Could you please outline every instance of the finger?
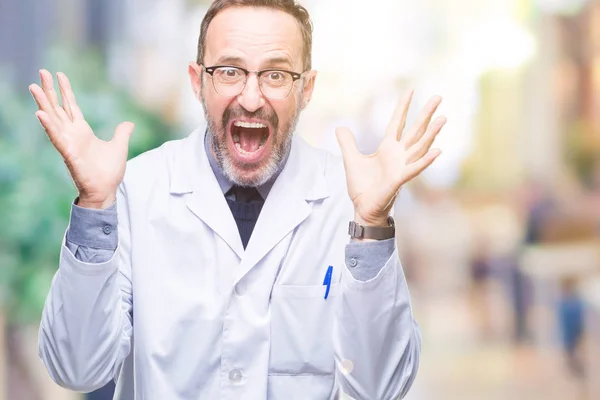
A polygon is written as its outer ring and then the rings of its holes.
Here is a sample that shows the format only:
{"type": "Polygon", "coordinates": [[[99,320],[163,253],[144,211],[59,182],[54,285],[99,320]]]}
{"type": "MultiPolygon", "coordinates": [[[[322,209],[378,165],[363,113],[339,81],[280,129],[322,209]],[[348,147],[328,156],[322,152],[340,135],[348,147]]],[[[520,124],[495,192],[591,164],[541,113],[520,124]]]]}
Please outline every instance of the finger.
{"type": "Polygon", "coordinates": [[[53,122],[49,115],[44,111],[39,110],[35,114],[40,123],[44,129],[48,137],[51,142],[60,153],[59,145],[60,141],[60,133],[57,129],[56,125],[53,122]]]}
{"type": "Polygon", "coordinates": [[[43,90],[47,97],[49,102],[53,108],[57,108],[60,106],[58,101],[58,97],[54,87],[54,83],[53,78],[51,73],[44,69],[40,71],[40,76],[43,90]]]}
{"type": "Polygon", "coordinates": [[[55,90],[54,85],[54,81],[52,75],[46,70],[41,70],[40,75],[42,83],[42,88],[47,97],[49,102],[53,109],[54,118],[58,119],[64,122],[70,121],[69,117],[59,104],[57,92],[55,90]]]}
{"type": "Polygon", "coordinates": [[[38,106],[39,110],[44,111],[47,115],[50,120],[55,126],[56,130],[61,125],[61,121],[56,117],[55,112],[46,95],[42,88],[35,84],[29,86],[30,92],[32,95],[38,106]]]}
{"type": "Polygon", "coordinates": [[[71,121],[73,121],[73,117],[71,103],[65,86],[65,82],[66,76],[62,73],[57,73],[57,78],[61,96],[62,102],[62,106],[65,112],[71,121]]]}
{"type": "Polygon", "coordinates": [[[393,113],[392,117],[387,127],[386,132],[386,137],[393,138],[397,141],[399,140],[405,127],[407,115],[414,92],[415,91],[411,90],[400,100],[396,108],[393,113]]]}
{"type": "Polygon", "coordinates": [[[441,149],[431,149],[421,158],[415,162],[411,164],[407,165],[406,169],[403,175],[401,185],[411,180],[418,175],[429,166],[433,163],[433,162],[441,153],[441,149]]]}
{"type": "Polygon", "coordinates": [[[46,96],[41,87],[36,84],[32,84],[29,86],[29,90],[37,105],[40,110],[47,112],[51,112],[51,106],[46,96]]]}
{"type": "Polygon", "coordinates": [[[444,116],[438,117],[431,123],[426,132],[416,144],[409,148],[410,155],[408,159],[409,162],[413,162],[419,159],[425,155],[429,150],[435,139],[447,121],[447,120],[444,116]]]}
{"type": "Polygon", "coordinates": [[[80,120],[84,119],[83,115],[77,103],[69,80],[67,76],[63,73],[58,72],[57,76],[59,81],[59,85],[61,89],[61,95],[63,99],[63,104],[68,103],[69,110],[67,112],[73,120],[80,120]]]}
{"type": "Polygon", "coordinates": [[[360,152],[359,152],[354,134],[346,127],[339,127],[335,130],[337,139],[341,149],[343,159],[345,164],[348,165],[357,157],[360,156],[360,152]]]}
{"type": "Polygon", "coordinates": [[[425,132],[428,127],[433,115],[439,106],[442,100],[441,96],[433,96],[428,102],[423,109],[419,117],[413,126],[412,126],[407,135],[405,135],[405,148],[408,148],[417,142],[425,132]]]}
{"type": "Polygon", "coordinates": [[[127,156],[128,152],[129,141],[135,127],[134,123],[128,122],[123,122],[116,127],[115,132],[111,141],[116,146],[118,151],[127,156]]]}

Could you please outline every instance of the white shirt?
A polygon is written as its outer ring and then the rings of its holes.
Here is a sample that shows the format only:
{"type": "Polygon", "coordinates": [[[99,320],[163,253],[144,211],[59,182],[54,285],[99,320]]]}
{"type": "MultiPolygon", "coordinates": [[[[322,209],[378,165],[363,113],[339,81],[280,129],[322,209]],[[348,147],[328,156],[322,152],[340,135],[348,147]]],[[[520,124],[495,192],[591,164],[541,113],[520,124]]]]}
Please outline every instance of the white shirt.
{"type": "Polygon", "coordinates": [[[289,160],[268,195],[248,246],[244,251],[235,222],[203,150],[203,130],[197,130],[186,139],[169,142],[130,161],[118,194],[119,244],[114,256],[107,262],[92,264],[80,261],[63,245],[59,267],[45,305],[39,336],[39,353],[52,378],[62,386],[81,391],[95,390],[113,378],[117,380],[116,400],[184,399],[333,399],[342,391],[358,399],[390,399],[405,395],[416,375],[421,344],[419,329],[412,316],[407,286],[396,250],[375,278],[362,282],[352,277],[344,258],[348,221],[353,218],[353,207],[347,195],[342,161],[295,138],[289,160]],[[334,267],[327,300],[324,278],[329,266],[334,267]]]}

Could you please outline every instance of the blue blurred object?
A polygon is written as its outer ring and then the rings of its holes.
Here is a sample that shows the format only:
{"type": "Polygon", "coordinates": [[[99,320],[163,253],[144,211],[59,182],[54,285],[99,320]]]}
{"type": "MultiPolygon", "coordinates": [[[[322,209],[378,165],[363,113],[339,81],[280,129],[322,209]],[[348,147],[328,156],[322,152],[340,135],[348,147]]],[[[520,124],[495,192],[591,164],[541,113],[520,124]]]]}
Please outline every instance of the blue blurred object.
{"type": "Polygon", "coordinates": [[[584,319],[584,305],[582,300],[577,294],[567,291],[558,302],[558,317],[559,327],[563,341],[563,347],[568,359],[569,368],[576,375],[581,375],[583,372],[583,366],[578,357],[576,352],[577,346],[581,339],[583,331],[584,319]]]}
{"type": "Polygon", "coordinates": [[[570,294],[559,301],[559,317],[560,327],[563,339],[563,344],[566,351],[570,352],[574,351],[583,331],[583,301],[576,296],[570,294]]]}

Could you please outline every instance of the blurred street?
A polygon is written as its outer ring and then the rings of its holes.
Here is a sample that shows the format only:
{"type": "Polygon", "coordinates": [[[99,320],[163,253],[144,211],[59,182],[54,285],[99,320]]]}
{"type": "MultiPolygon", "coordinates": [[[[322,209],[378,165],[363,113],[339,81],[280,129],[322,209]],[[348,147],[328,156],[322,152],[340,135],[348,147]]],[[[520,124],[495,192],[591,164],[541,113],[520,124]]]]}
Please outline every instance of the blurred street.
{"type": "MultiPolygon", "coordinates": [[[[498,334],[494,337],[476,328],[482,323],[477,317],[480,305],[457,294],[441,301],[425,302],[427,310],[423,310],[421,316],[424,333],[424,346],[420,372],[414,387],[407,399],[411,400],[430,399],[502,400],[507,399],[534,400],[538,399],[557,400],[568,400],[591,399],[583,394],[584,386],[581,380],[569,376],[560,348],[537,349],[531,345],[515,345],[498,334]]],[[[500,299],[501,293],[494,293],[500,299]]]]}

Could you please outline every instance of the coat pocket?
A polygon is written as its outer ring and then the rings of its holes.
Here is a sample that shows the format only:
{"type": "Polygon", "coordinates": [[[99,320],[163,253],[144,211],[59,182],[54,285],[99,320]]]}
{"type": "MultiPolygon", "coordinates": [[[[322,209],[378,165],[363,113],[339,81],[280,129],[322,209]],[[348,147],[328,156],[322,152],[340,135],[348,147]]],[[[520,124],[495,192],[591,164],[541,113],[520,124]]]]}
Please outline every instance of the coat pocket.
{"type": "Polygon", "coordinates": [[[325,297],[326,286],[274,285],[271,298],[271,342],[269,375],[328,375],[334,373],[334,362],[332,334],[335,302],[339,288],[339,284],[335,283],[331,285],[327,300],[325,297]]]}

